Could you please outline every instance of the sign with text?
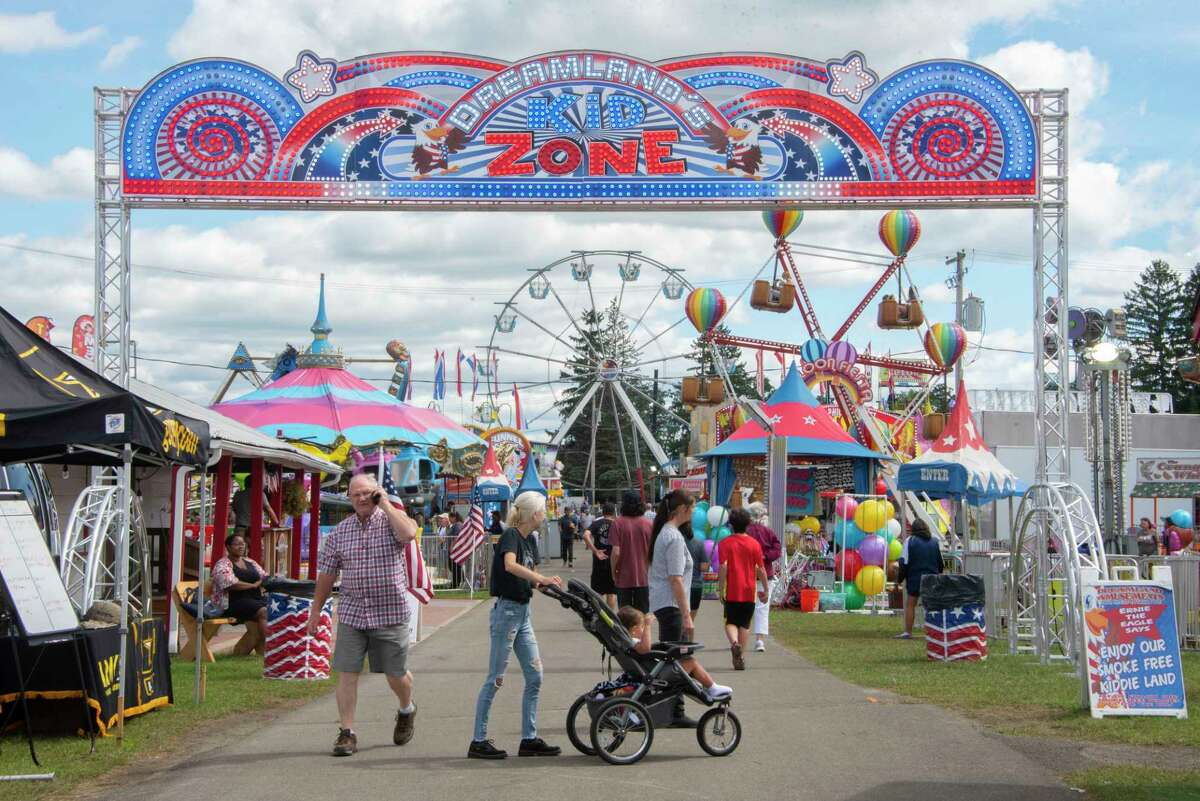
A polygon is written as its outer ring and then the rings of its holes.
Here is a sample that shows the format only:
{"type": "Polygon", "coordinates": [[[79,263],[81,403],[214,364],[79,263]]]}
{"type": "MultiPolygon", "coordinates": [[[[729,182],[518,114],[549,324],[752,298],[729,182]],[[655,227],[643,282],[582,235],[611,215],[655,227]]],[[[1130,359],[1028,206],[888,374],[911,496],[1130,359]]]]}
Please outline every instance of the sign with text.
{"type": "Polygon", "coordinates": [[[672,477],[668,480],[669,490],[673,491],[677,489],[681,489],[687,491],[694,497],[698,498],[704,496],[707,490],[707,475],[700,475],[698,476],[672,477]]]}
{"type": "Polygon", "coordinates": [[[1092,717],[1140,715],[1187,717],[1186,701],[1172,587],[1168,584],[1149,581],[1101,581],[1084,585],[1083,596],[1088,690],[1092,717]]]}
{"type": "Polygon", "coordinates": [[[1200,483],[1200,457],[1181,457],[1177,458],[1137,458],[1137,472],[1139,481],[1156,482],[1187,483],[1200,483]]]}
{"type": "Polygon", "coordinates": [[[47,543],[27,501],[21,492],[2,492],[0,496],[0,578],[13,609],[22,634],[27,637],[36,637],[77,630],[79,626],[79,620],[50,554],[47,543]]]}
{"type": "Polygon", "coordinates": [[[1038,140],[1026,101],[1001,77],[984,66],[954,59],[929,60],[880,75],[860,51],[825,60],[767,53],[720,53],[652,61],[601,50],[572,49],[511,61],[488,57],[436,52],[392,52],[336,61],[305,49],[282,75],[232,58],[204,58],[170,67],[144,86],[127,113],[122,136],[124,199],[157,207],[172,199],[194,205],[251,198],[281,205],[377,206],[393,204],[472,208],[486,206],[645,205],[698,208],[720,204],[771,207],[781,202],[857,203],[905,200],[1031,201],[1037,193],[1038,140]]]}

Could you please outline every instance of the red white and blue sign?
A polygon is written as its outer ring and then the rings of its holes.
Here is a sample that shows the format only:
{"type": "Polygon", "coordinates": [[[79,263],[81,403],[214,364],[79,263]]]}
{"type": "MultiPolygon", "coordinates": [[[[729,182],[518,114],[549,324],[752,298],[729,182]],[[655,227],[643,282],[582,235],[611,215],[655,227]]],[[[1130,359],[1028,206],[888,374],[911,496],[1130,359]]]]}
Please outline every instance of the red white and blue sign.
{"type": "Polygon", "coordinates": [[[1084,585],[1083,596],[1088,689],[1092,716],[1143,715],[1187,717],[1186,699],[1173,594],[1171,585],[1148,581],[1103,581],[1084,585]]]}
{"type": "Polygon", "coordinates": [[[405,204],[472,207],[487,205],[641,205],[692,206],[817,201],[830,203],[916,199],[1029,200],[1035,197],[1038,145],[1031,116],[1021,97],[1002,77],[977,64],[950,59],[920,62],[881,78],[859,52],[823,61],[760,52],[679,57],[653,62],[608,52],[570,49],[513,62],[458,54],[400,52],[336,61],[305,50],[282,77],[236,59],[199,59],[169,68],[143,87],[127,114],[123,135],[124,197],[131,203],[188,199],[189,203],[252,199],[282,203],[405,204]]]}

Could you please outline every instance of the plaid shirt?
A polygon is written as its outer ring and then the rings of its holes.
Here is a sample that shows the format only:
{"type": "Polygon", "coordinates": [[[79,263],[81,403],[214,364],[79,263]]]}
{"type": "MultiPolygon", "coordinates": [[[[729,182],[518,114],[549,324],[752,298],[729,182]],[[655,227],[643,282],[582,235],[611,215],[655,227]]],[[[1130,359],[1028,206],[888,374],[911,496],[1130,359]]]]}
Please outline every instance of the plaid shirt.
{"type": "Polygon", "coordinates": [[[407,623],[409,615],[404,557],[405,547],[397,541],[386,514],[382,509],[375,509],[364,526],[355,513],[338,524],[321,545],[318,561],[318,572],[335,576],[340,569],[342,576],[337,612],[339,622],[357,629],[375,629],[407,623]]]}

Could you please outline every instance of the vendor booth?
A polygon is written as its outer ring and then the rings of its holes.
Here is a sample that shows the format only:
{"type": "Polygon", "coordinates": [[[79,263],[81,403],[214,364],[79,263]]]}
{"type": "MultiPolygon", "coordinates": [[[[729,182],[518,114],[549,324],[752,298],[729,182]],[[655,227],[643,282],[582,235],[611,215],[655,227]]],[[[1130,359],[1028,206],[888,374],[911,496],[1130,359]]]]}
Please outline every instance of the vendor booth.
{"type": "MultiPolygon", "coordinates": [[[[781,385],[766,401],[763,412],[774,428],[774,436],[786,438],[788,459],[787,504],[789,518],[815,513],[821,492],[843,491],[865,493],[870,491],[871,467],[874,462],[887,457],[862,445],[840,426],[818,402],[793,363],[781,385]]],[[[747,420],[715,448],[700,456],[708,463],[709,493],[713,505],[728,505],[737,489],[753,487],[756,499],[767,501],[766,453],[770,435],[756,420],[747,420]]]]}
{"type": "MultiPolygon", "coordinates": [[[[149,618],[144,557],[131,549],[131,524],[141,515],[132,490],[133,468],[146,465],[159,471],[169,464],[196,468],[209,460],[209,431],[207,423],[161,407],[105,379],[33,333],[7,312],[0,308],[0,385],[4,386],[4,407],[0,422],[0,463],[25,462],[118,467],[94,485],[95,519],[109,521],[105,527],[94,526],[64,541],[59,574],[76,615],[88,614],[96,600],[111,600],[118,605],[115,660],[103,662],[108,677],[99,690],[85,679],[42,690],[49,698],[82,697],[97,711],[96,726],[102,729],[115,724],[122,733],[125,716],[171,701],[170,675],[156,655],[166,651],[162,628],[149,618]],[[155,690],[148,699],[141,699],[142,688],[125,677],[144,674],[155,690]],[[132,588],[129,580],[136,567],[143,586],[132,588]],[[132,689],[136,703],[127,704],[127,692],[132,689]],[[111,561],[102,561],[108,550],[111,561]]],[[[10,664],[0,673],[17,679],[26,691],[39,691],[36,682],[56,677],[48,668],[28,677],[18,664],[10,664]]],[[[56,642],[20,642],[17,646],[55,648],[56,642]]],[[[85,665],[100,664],[97,654],[84,651],[85,665]]],[[[50,659],[47,668],[62,657],[62,652],[40,658],[50,659]]],[[[6,655],[13,651],[11,640],[0,649],[6,655]]],[[[20,636],[10,629],[8,637],[20,636]]]]}

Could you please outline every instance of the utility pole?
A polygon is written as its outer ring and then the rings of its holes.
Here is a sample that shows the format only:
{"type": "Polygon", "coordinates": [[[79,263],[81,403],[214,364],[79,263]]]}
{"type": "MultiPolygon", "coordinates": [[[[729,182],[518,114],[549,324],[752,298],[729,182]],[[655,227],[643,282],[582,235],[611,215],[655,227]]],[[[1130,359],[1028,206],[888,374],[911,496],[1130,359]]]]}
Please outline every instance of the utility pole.
{"type": "MultiPolygon", "coordinates": [[[[954,256],[946,259],[946,265],[955,264],[955,276],[946,282],[952,284],[956,294],[955,303],[955,320],[960,326],[964,326],[964,284],[966,251],[960,248],[954,256]]],[[[966,542],[969,538],[969,519],[965,502],[961,498],[958,503],[957,518],[957,525],[960,542],[966,542]]],[[[964,353],[955,363],[954,397],[957,397],[958,388],[962,381],[964,353]]]]}

